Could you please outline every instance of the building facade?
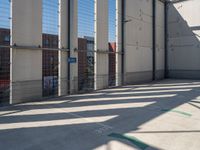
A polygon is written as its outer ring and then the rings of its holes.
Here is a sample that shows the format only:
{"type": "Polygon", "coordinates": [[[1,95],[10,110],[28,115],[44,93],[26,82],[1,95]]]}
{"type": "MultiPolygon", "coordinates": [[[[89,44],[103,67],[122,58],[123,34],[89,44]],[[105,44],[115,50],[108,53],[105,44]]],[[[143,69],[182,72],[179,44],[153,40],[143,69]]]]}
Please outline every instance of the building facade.
{"type": "MultiPolygon", "coordinates": [[[[0,50],[0,103],[8,103],[9,95],[10,76],[10,49],[5,47],[1,47],[0,50]]],[[[0,28],[0,45],[3,46],[9,46],[10,44],[10,31],[11,30],[7,29],[0,28]]]]}
{"type": "Polygon", "coordinates": [[[43,48],[47,48],[47,50],[43,50],[42,54],[43,60],[43,72],[42,70],[43,78],[43,96],[47,96],[56,95],[58,94],[58,51],[56,50],[48,50],[48,48],[53,48],[57,49],[58,47],[58,35],[46,34],[41,35],[43,36],[42,46],[43,48]]]}
{"type": "Polygon", "coordinates": [[[109,53],[110,51],[109,56],[109,86],[115,86],[116,80],[116,42],[112,42],[114,43],[109,43],[109,53]]]}

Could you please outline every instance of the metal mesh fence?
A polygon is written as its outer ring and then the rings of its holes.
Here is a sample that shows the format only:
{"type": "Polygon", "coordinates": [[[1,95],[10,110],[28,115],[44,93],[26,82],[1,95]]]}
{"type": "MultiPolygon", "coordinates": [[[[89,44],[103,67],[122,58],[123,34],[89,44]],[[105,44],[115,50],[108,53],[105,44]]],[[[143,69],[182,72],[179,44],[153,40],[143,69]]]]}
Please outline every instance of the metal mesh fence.
{"type": "MultiPolygon", "coordinates": [[[[58,34],[59,28],[58,24],[59,12],[59,4],[58,0],[42,0],[42,61],[42,85],[43,96],[54,96],[58,95],[58,55],[58,34]]],[[[95,9],[94,11],[95,1],[93,0],[78,0],[78,65],[78,91],[89,91],[94,90],[94,52],[95,54],[94,45],[95,43],[94,38],[95,30],[94,32],[95,24],[95,9]]],[[[0,0],[0,103],[9,102],[10,80],[10,48],[7,47],[11,46],[10,43],[10,4],[10,0],[0,0]]],[[[108,45],[109,49],[108,57],[109,61],[109,73],[107,77],[109,76],[109,82],[108,80],[110,86],[115,86],[115,82],[116,78],[115,75],[116,70],[115,66],[116,56],[115,58],[116,50],[116,0],[109,0],[109,41],[108,45]]],[[[99,76],[100,80],[105,77],[99,76]]],[[[31,50],[35,50],[34,48],[31,50]]]]}
{"type": "Polygon", "coordinates": [[[78,85],[79,91],[83,91],[92,90],[94,89],[94,0],[78,0],[78,50],[79,48],[78,55],[78,85]]]}
{"type": "Polygon", "coordinates": [[[109,59],[108,57],[109,61],[109,86],[115,86],[116,80],[116,0],[109,0],[109,12],[108,10],[109,16],[108,14],[109,20],[109,34],[108,32],[109,36],[109,59]]]}
{"type": "Polygon", "coordinates": [[[5,47],[10,45],[10,4],[9,0],[0,0],[0,105],[7,103],[9,103],[10,79],[10,49],[5,47]]]}
{"type": "MultiPolygon", "coordinates": [[[[43,43],[43,48],[53,48],[58,49],[58,0],[43,0],[43,40],[42,45],[43,43]]],[[[43,59],[43,72],[42,70],[43,76],[43,96],[53,96],[58,94],[58,51],[56,50],[49,50],[47,49],[42,51],[43,59]]]]}

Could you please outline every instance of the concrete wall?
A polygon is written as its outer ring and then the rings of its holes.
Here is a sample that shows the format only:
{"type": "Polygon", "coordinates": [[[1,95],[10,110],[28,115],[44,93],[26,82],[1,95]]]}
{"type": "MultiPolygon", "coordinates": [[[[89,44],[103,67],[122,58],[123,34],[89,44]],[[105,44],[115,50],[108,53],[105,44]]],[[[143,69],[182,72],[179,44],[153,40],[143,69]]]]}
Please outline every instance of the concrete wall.
{"type": "MultiPolygon", "coordinates": [[[[26,48],[28,49],[11,49],[11,86],[10,103],[16,103],[29,100],[33,98],[40,97],[42,96],[42,50],[33,50],[26,48]]],[[[13,0],[11,3],[12,16],[11,27],[11,45],[16,44],[19,46],[33,46],[37,47],[42,44],[42,0],[13,0]]]]}
{"type": "Polygon", "coordinates": [[[95,74],[95,90],[106,88],[108,87],[108,53],[103,53],[104,51],[108,51],[108,0],[95,0],[95,51],[100,51],[95,53],[95,62],[94,66],[95,74]]]}
{"type": "Polygon", "coordinates": [[[125,77],[125,84],[131,84],[139,82],[151,81],[152,79],[152,25],[152,0],[126,0],[125,9],[125,16],[126,20],[125,27],[125,77]]]}
{"type": "Polygon", "coordinates": [[[169,69],[168,76],[171,78],[179,78],[196,79],[200,79],[200,37],[200,16],[199,18],[200,10],[200,1],[198,0],[190,0],[186,1],[185,1],[174,3],[169,3],[168,6],[168,71],[169,69]]]}
{"type": "MultiPolygon", "coordinates": [[[[68,19],[68,0],[59,0],[59,47],[60,49],[64,48],[65,49],[69,48],[68,41],[68,19]]],[[[68,92],[68,72],[68,62],[67,64],[68,52],[66,51],[59,51],[59,79],[58,94],[59,96],[66,95],[68,92]]]]}
{"type": "Polygon", "coordinates": [[[155,79],[163,79],[165,76],[165,10],[165,4],[162,2],[158,0],[156,2],[156,30],[155,28],[156,32],[156,75],[155,79]]]}
{"type": "MultiPolygon", "coordinates": [[[[125,84],[131,84],[139,82],[144,82],[152,80],[153,57],[152,46],[153,27],[152,22],[152,0],[125,0],[125,18],[124,22],[125,28],[125,56],[124,60],[125,68],[125,84]]],[[[26,48],[28,49],[11,49],[11,99],[13,103],[23,101],[42,96],[42,50],[33,50],[26,48]]],[[[15,44],[22,46],[35,46],[42,45],[42,0],[16,0],[12,2],[12,39],[11,44],[15,44]]],[[[95,89],[102,89],[108,87],[108,4],[108,0],[95,0],[95,52],[95,78],[95,89]]],[[[70,57],[78,57],[78,54],[76,50],[78,48],[77,31],[77,0],[70,0],[70,18],[68,18],[68,0],[59,0],[59,48],[70,48],[70,57]],[[68,19],[70,19],[70,31],[68,31],[68,19]],[[69,38],[70,44],[69,46],[68,39],[69,38]],[[70,37],[67,36],[70,32],[70,37]]],[[[78,63],[72,64],[67,64],[67,59],[68,55],[66,51],[59,51],[59,95],[66,95],[68,89],[72,93],[76,93],[78,89],[78,63]],[[70,81],[68,79],[68,67],[70,67],[70,81]],[[66,84],[70,82],[70,88],[66,84]]],[[[161,1],[156,1],[156,78],[159,79],[163,78],[164,74],[164,5],[161,1]]],[[[117,34],[116,73],[116,84],[121,85],[122,74],[121,61],[121,45],[122,47],[121,30],[122,21],[121,14],[122,13],[121,4],[122,0],[117,0],[116,11],[116,19],[117,25],[116,30],[117,34]]]]}

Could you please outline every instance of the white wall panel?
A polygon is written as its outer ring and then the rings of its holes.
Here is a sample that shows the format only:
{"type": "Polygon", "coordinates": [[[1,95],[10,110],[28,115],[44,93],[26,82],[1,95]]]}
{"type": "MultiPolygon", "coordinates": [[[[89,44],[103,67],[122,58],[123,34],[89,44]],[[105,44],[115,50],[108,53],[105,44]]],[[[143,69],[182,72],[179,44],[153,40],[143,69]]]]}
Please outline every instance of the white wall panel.
{"type": "MultiPolygon", "coordinates": [[[[108,51],[108,1],[106,0],[95,0],[95,50],[98,51],[108,51]]],[[[95,52],[95,90],[100,89],[102,89],[108,87],[108,53],[101,53],[97,52],[96,54],[95,52]]]]}
{"type": "Polygon", "coordinates": [[[165,5],[164,3],[160,1],[156,1],[156,79],[162,79],[164,78],[165,62],[165,10],[165,5]]]}
{"type": "MultiPolygon", "coordinates": [[[[42,96],[42,50],[33,50],[26,48],[28,49],[12,49],[11,52],[11,103],[16,103],[22,101],[31,99],[35,97],[42,96]]],[[[42,45],[42,0],[13,0],[11,3],[12,14],[11,43],[12,45],[15,44],[18,46],[24,46],[37,47],[42,45]]]]}
{"type": "Polygon", "coordinates": [[[151,79],[152,65],[152,0],[126,0],[125,11],[125,16],[126,20],[125,27],[125,69],[127,78],[125,82],[128,84],[139,81],[145,81],[151,79]],[[141,76],[142,79],[139,78],[140,74],[140,73],[144,75],[141,76]]]}
{"type": "Polygon", "coordinates": [[[78,49],[78,17],[78,1],[76,0],[70,0],[71,9],[70,13],[70,52],[70,57],[72,57],[77,58],[77,63],[70,64],[70,92],[72,93],[76,93],[78,91],[78,54],[76,50],[78,49]]]}
{"type": "MultiPolygon", "coordinates": [[[[65,48],[65,49],[69,48],[68,41],[68,21],[69,21],[68,14],[68,0],[59,0],[59,47],[60,49],[65,48]]],[[[68,57],[68,52],[64,51],[59,51],[59,79],[58,94],[59,96],[68,94],[67,93],[68,87],[68,72],[67,74],[68,69],[68,65],[67,61],[68,57]]]]}

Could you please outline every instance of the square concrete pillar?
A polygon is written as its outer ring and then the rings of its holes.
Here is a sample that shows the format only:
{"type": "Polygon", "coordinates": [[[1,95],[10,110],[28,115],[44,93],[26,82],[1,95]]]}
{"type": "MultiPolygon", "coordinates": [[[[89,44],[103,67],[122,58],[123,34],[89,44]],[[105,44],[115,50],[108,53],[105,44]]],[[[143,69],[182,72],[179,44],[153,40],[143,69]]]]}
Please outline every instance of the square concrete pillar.
{"type": "MultiPolygon", "coordinates": [[[[68,33],[68,24],[69,20],[68,15],[68,1],[70,0],[59,0],[59,49],[69,49],[69,45],[68,38],[69,40],[68,33]]],[[[58,91],[58,95],[60,96],[68,94],[68,58],[68,51],[64,50],[65,51],[59,51],[59,70],[58,91]]]]}
{"type": "Polygon", "coordinates": [[[122,0],[116,0],[116,44],[117,42],[116,47],[116,86],[121,86],[122,82],[122,56],[121,51],[122,53],[122,38],[121,40],[122,33],[122,29],[121,31],[122,27],[121,28],[122,24],[122,19],[121,15],[122,11],[122,0]]]}
{"type": "Polygon", "coordinates": [[[131,84],[147,82],[152,81],[152,73],[153,63],[152,54],[153,56],[152,49],[152,0],[126,0],[125,3],[125,20],[124,25],[125,31],[124,35],[125,47],[124,59],[125,69],[125,75],[124,84],[131,84]]]}
{"type": "MultiPolygon", "coordinates": [[[[10,70],[11,78],[11,86],[10,103],[17,103],[34,99],[42,96],[42,50],[37,50],[29,48],[23,48],[23,49],[19,47],[18,49],[11,49],[11,72],[10,70]]],[[[18,46],[37,47],[42,44],[42,0],[12,0],[11,3],[12,17],[11,24],[11,43],[12,45],[16,44],[18,46]]]]}
{"type": "Polygon", "coordinates": [[[106,88],[108,87],[108,45],[108,0],[95,0],[95,52],[95,62],[94,67],[95,73],[95,86],[94,84],[95,90],[106,88]]]}
{"type": "Polygon", "coordinates": [[[77,53],[78,45],[78,30],[78,1],[76,0],[70,0],[70,32],[70,57],[76,58],[77,59],[76,63],[70,64],[70,92],[71,94],[79,92],[78,91],[78,51],[77,53]]]}
{"type": "Polygon", "coordinates": [[[165,13],[165,6],[164,2],[158,1],[156,1],[156,30],[156,59],[156,70],[155,79],[163,79],[165,75],[164,76],[165,70],[165,13]]]}

